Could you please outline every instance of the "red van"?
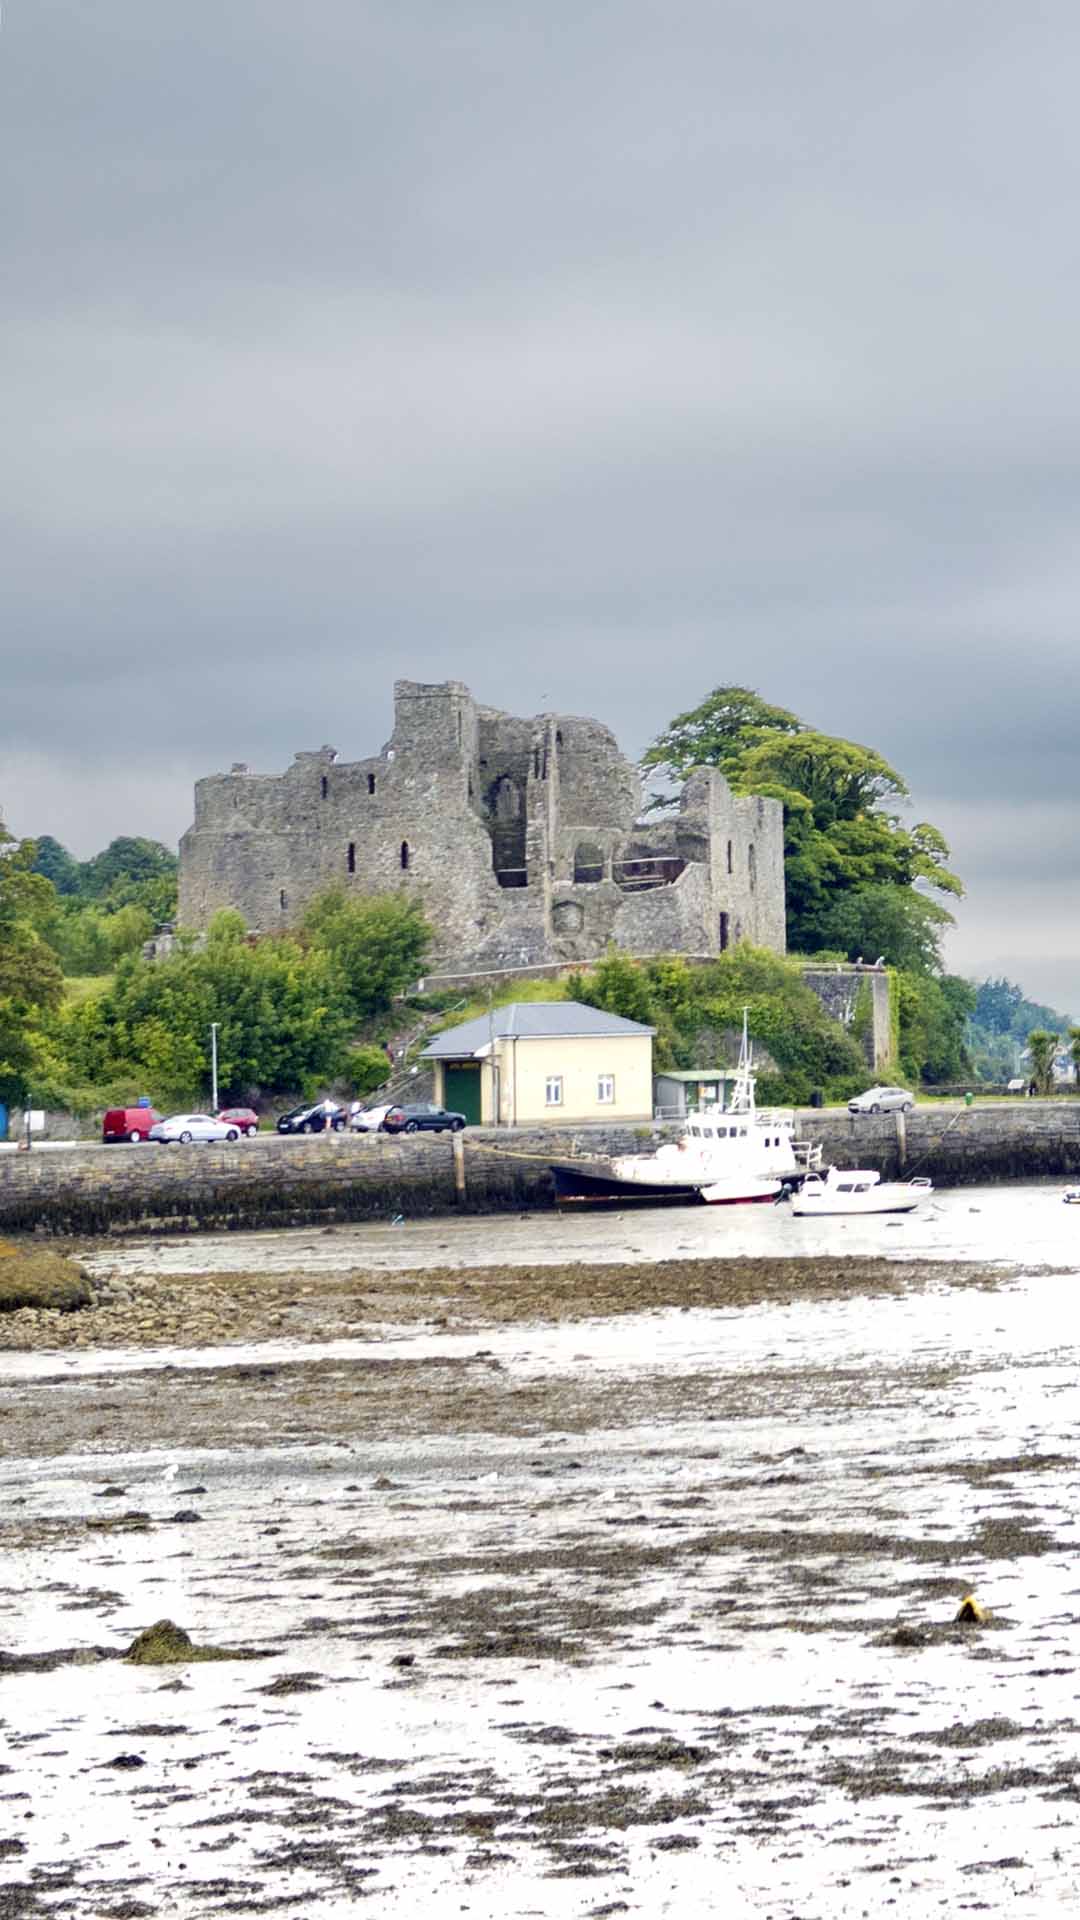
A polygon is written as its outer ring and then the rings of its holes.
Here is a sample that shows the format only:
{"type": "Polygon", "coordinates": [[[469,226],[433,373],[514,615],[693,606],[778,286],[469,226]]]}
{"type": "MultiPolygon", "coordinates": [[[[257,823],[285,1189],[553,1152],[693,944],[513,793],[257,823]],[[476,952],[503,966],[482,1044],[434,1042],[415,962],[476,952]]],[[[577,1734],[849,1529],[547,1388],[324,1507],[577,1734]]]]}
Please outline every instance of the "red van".
{"type": "Polygon", "coordinates": [[[147,1141],[149,1129],[162,1117],[153,1109],[145,1105],[127,1108],[108,1110],[103,1117],[103,1143],[108,1144],[122,1141],[136,1144],[147,1141]]]}

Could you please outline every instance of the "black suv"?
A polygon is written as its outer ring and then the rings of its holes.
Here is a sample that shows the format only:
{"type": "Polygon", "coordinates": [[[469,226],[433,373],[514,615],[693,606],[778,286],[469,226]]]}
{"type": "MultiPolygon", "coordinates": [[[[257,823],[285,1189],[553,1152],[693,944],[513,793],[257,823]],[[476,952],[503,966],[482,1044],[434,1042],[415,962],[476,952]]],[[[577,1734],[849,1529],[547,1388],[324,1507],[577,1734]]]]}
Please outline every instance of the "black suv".
{"type": "Polygon", "coordinates": [[[387,1112],[382,1123],[383,1130],[389,1133],[413,1133],[424,1130],[437,1131],[450,1130],[456,1132],[461,1131],[467,1124],[465,1116],[460,1113],[449,1111],[429,1103],[392,1106],[387,1112]]]}
{"type": "Polygon", "coordinates": [[[340,1132],[344,1130],[347,1124],[348,1116],[345,1109],[336,1102],[326,1100],[317,1103],[300,1106],[281,1116],[277,1122],[277,1131],[281,1133],[315,1133],[330,1129],[340,1132]]]}

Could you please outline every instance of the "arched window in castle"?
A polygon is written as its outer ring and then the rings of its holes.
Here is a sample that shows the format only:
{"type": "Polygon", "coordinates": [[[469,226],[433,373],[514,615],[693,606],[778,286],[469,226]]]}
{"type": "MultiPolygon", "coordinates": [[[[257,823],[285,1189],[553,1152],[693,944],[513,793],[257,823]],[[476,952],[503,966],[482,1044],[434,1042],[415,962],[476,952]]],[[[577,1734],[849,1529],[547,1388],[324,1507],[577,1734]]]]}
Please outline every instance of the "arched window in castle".
{"type": "Polygon", "coordinates": [[[349,874],[355,874],[356,868],[356,857],[355,842],[349,842],[347,849],[347,870],[349,874]]]}
{"type": "Polygon", "coordinates": [[[574,858],[574,879],[576,883],[594,883],[602,880],[604,876],[604,857],[602,849],[598,845],[585,841],[577,843],[574,858]]]}
{"type": "Polygon", "coordinates": [[[329,786],[328,777],[324,774],[321,778],[321,797],[325,800],[328,796],[329,786]]]}
{"type": "Polygon", "coordinates": [[[282,911],[286,910],[287,904],[287,898],[285,890],[281,888],[279,895],[279,900],[280,908],[282,911]]]}
{"type": "Polygon", "coordinates": [[[496,819],[502,821],[515,820],[519,818],[522,811],[522,797],[520,787],[510,775],[503,775],[495,782],[491,794],[493,809],[496,819]]]}
{"type": "Polygon", "coordinates": [[[410,866],[410,849],[407,841],[402,841],[400,851],[400,866],[403,871],[408,870],[410,866]]]}
{"type": "Polygon", "coordinates": [[[756,849],[752,844],[749,849],[748,860],[749,885],[751,891],[755,891],[757,874],[756,849]]]}
{"type": "Polygon", "coordinates": [[[374,773],[369,773],[367,777],[367,789],[369,795],[374,795],[376,790],[376,781],[374,773]]]}

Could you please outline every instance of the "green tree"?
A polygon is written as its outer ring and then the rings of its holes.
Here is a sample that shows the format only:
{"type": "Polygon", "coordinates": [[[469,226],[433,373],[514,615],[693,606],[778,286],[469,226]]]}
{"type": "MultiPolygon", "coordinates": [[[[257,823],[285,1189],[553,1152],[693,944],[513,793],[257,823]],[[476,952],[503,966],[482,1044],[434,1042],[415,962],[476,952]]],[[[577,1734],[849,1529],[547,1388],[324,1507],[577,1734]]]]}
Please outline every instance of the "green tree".
{"type": "Polygon", "coordinates": [[[569,996],[578,1002],[645,1025],[653,1024],[653,986],[644,967],[616,949],[611,948],[588,974],[572,974],[568,986],[569,996]]]}
{"type": "Polygon", "coordinates": [[[754,690],[735,686],[716,688],[697,708],[679,715],[664,729],[644,755],[642,765],[671,782],[682,782],[696,766],[715,766],[726,772],[735,771],[747,746],[766,732],[793,734],[802,731],[802,722],[786,709],[766,703],[754,690]]]}
{"type": "Polygon", "coordinates": [[[972,1065],[966,1039],[969,1018],[976,996],[972,985],[956,976],[935,977],[919,971],[898,973],[895,986],[899,999],[900,1068],[908,1079],[932,1085],[952,1084],[969,1076],[972,1065]]]}
{"type": "Polygon", "coordinates": [[[62,844],[49,834],[37,837],[33,868],[34,872],[50,880],[60,896],[78,895],[81,888],[81,866],[62,844]]]}
{"type": "Polygon", "coordinates": [[[54,892],[50,881],[34,872],[35,842],[27,840],[18,843],[0,820],[0,1096],[7,1100],[24,1099],[35,1062],[36,1040],[41,1019],[60,1004],[63,990],[60,969],[55,956],[36,931],[35,921],[54,892]]]}
{"type": "Polygon", "coordinates": [[[844,953],[850,960],[881,961],[898,968],[921,973],[935,973],[941,965],[941,938],[952,916],[936,901],[906,887],[879,883],[841,891],[821,907],[816,920],[817,946],[844,953]]]}
{"type": "Polygon", "coordinates": [[[1037,1093],[1041,1095],[1050,1094],[1053,1086],[1053,1063],[1059,1044],[1059,1036],[1044,1029],[1035,1028],[1027,1034],[1027,1044],[1031,1059],[1032,1077],[1037,1093]]]}
{"type": "Polygon", "coordinates": [[[292,1091],[335,1077],[345,1063],[352,1022],[342,973],[330,955],[320,951],[305,952],[297,941],[286,937],[260,941],[257,946],[219,941],[199,952],[183,948],[164,961],[125,960],[107,991],[65,1013],[58,1045],[70,1079],[80,1084],[111,1084],[127,1076],[135,1090],[151,1092],[157,1101],[180,1105],[209,1095],[210,1022],[218,1023],[219,1088],[223,1097],[248,1095],[258,1089],[292,1091]]]}
{"type": "Polygon", "coordinates": [[[961,895],[963,886],[947,866],[948,847],[941,833],[927,822],[905,828],[894,809],[909,797],[903,779],[876,750],[811,729],[784,708],[773,708],[746,688],[716,688],[699,707],[677,717],[647,751],[644,764],[681,779],[695,766],[719,766],[736,792],[780,799],[784,807],[788,945],[799,952],[839,949],[854,958],[876,940],[889,963],[933,969],[940,964],[938,936],[952,917],[939,901],[919,902],[914,883],[921,881],[937,894],[961,895]],[[887,914],[880,895],[855,909],[849,898],[885,887],[910,904],[887,914]]]}
{"type": "Polygon", "coordinates": [[[640,963],[612,950],[591,973],[571,975],[567,984],[569,997],[654,1026],[656,1064],[689,1070],[731,1064],[736,1056],[745,1008],[751,1037],[767,1049],[778,1070],[762,1076],[758,1092],[763,1101],[804,1102],[816,1085],[845,1096],[869,1084],[870,1076],[864,1056],[853,1037],[827,1016],[817,996],[804,984],[798,965],[772,953],[742,945],[707,965],[691,968],[678,956],[640,963]]]}
{"type": "Polygon", "coordinates": [[[87,897],[101,899],[118,888],[135,887],[161,879],[174,880],[178,864],[177,857],[162,844],[142,837],[120,836],[111,841],[105,849],[82,866],[82,891],[87,897]]]}
{"type": "Polygon", "coordinates": [[[401,894],[351,896],[334,889],[313,902],[304,919],[304,934],[311,947],[331,957],[344,980],[347,1007],[357,1023],[367,1021],[386,1011],[394,999],[420,975],[434,934],[418,902],[401,894]]]}
{"type": "Polygon", "coordinates": [[[974,1018],[977,1025],[993,1034],[1007,1034],[1013,1031],[1015,1018],[1024,1001],[1023,990],[1018,986],[1002,977],[985,981],[977,988],[974,1018]]]}
{"type": "Polygon", "coordinates": [[[1080,1085],[1080,1026],[1071,1025],[1068,1030],[1068,1035],[1070,1043],[1070,1055],[1074,1069],[1074,1080],[1080,1085]]]}

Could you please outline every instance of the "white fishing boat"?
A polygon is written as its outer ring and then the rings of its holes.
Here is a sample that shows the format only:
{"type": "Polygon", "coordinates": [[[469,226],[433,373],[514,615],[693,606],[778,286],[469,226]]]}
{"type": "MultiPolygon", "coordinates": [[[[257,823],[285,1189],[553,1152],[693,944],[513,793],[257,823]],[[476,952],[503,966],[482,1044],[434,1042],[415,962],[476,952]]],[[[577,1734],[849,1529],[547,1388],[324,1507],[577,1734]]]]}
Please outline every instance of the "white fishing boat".
{"type": "Polygon", "coordinates": [[[791,1211],[797,1216],[834,1215],[857,1215],[912,1212],[933,1190],[930,1180],[916,1179],[907,1182],[883,1181],[879,1173],[869,1169],[840,1169],[833,1167],[810,1175],[791,1199],[791,1211]]]}
{"type": "Polygon", "coordinates": [[[550,1162],[559,1203],[611,1203],[701,1201],[711,1204],[740,1204],[775,1201],[786,1189],[796,1187],[820,1165],[821,1148],[797,1139],[794,1110],[757,1110],[752,1052],[744,1020],[742,1047],[727,1107],[709,1106],[687,1116],[677,1137],[648,1152],[613,1156],[582,1156],[550,1162]]]}

